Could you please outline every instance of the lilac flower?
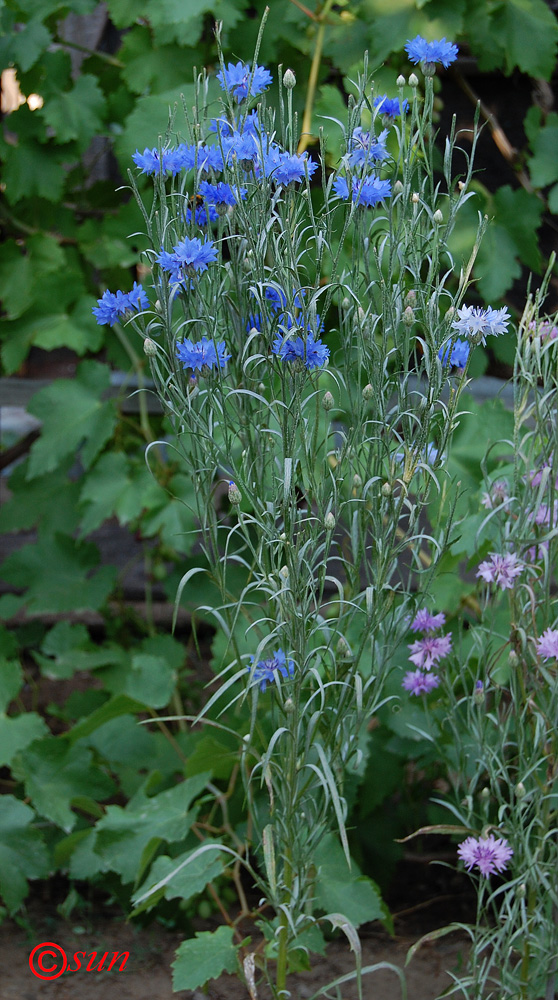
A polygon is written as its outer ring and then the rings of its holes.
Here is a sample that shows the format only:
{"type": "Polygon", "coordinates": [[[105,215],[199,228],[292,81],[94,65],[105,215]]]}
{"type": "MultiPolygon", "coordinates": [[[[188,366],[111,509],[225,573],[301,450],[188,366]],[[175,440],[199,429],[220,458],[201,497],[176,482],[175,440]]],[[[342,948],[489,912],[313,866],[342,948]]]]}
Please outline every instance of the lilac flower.
{"type": "Polygon", "coordinates": [[[174,252],[172,254],[162,250],[156,259],[162,269],[170,273],[172,282],[183,283],[187,277],[194,277],[198,272],[202,273],[207,270],[208,264],[213,262],[217,259],[218,253],[211,240],[206,240],[203,244],[199,238],[190,239],[186,237],[173,248],[174,252]]]}
{"type": "MultiPolygon", "coordinates": [[[[373,175],[359,177],[353,176],[351,196],[352,201],[367,207],[374,206],[391,195],[391,184],[389,180],[381,180],[373,175]]],[[[334,182],[333,186],[336,196],[344,200],[349,200],[349,188],[345,177],[339,176],[334,182]]]]}
{"type": "Polygon", "coordinates": [[[324,366],[329,356],[329,348],[319,339],[315,339],[312,333],[307,333],[306,341],[302,336],[298,336],[294,339],[286,339],[279,333],[272,346],[273,353],[279,356],[282,361],[297,362],[309,370],[324,366]]]}
{"type": "Polygon", "coordinates": [[[501,872],[507,868],[507,863],[514,853],[508,842],[505,838],[496,838],[491,834],[485,838],[479,838],[469,837],[458,846],[457,853],[469,872],[475,864],[479,869],[482,875],[487,876],[495,872],[501,872]]]}
{"type": "Polygon", "coordinates": [[[444,613],[440,613],[436,615],[431,615],[428,609],[421,609],[415,617],[410,626],[411,631],[416,632],[427,632],[435,630],[445,624],[446,618],[444,613]]]}
{"type": "Polygon", "coordinates": [[[514,579],[523,572],[523,564],[519,563],[515,553],[509,553],[505,555],[494,553],[490,553],[488,559],[480,564],[476,576],[481,577],[488,583],[493,582],[503,590],[512,588],[514,584],[514,579]]]}
{"type": "Polygon", "coordinates": [[[409,106],[407,99],[400,100],[399,98],[388,98],[385,93],[374,98],[373,105],[384,115],[388,118],[394,119],[408,112],[409,106]]]}
{"type": "Polygon", "coordinates": [[[490,491],[483,494],[481,501],[482,506],[489,510],[494,509],[509,500],[508,485],[505,480],[495,480],[490,487],[490,491]]]}
{"type": "Polygon", "coordinates": [[[253,667],[254,657],[251,658],[251,665],[247,668],[252,674],[254,681],[259,682],[260,690],[265,693],[267,683],[272,683],[277,680],[277,672],[285,679],[293,676],[294,672],[294,662],[290,659],[287,661],[284,651],[279,648],[272,656],[262,661],[258,661],[255,668],[253,667]]]}
{"type": "Polygon", "coordinates": [[[538,335],[542,344],[547,340],[554,340],[558,338],[558,328],[549,321],[543,321],[538,324],[533,320],[529,325],[529,330],[534,334],[538,335]]]}
{"type": "Polygon", "coordinates": [[[444,366],[452,365],[463,370],[466,366],[472,346],[467,340],[457,339],[452,347],[446,347],[442,346],[438,352],[438,356],[444,366]]]}
{"type": "Polygon", "coordinates": [[[217,78],[223,90],[231,92],[238,103],[250,96],[254,96],[265,90],[272,83],[272,76],[268,70],[256,65],[252,72],[249,66],[239,61],[236,65],[229,62],[226,70],[217,72],[217,78]]]}
{"type": "Polygon", "coordinates": [[[506,333],[510,316],[505,306],[499,310],[495,310],[490,307],[486,308],[466,306],[457,310],[458,319],[452,323],[452,328],[465,335],[475,343],[485,344],[486,335],[496,336],[506,333]]]}
{"type": "Polygon", "coordinates": [[[410,671],[406,673],[402,683],[402,687],[407,690],[413,695],[417,696],[423,693],[426,694],[436,687],[440,684],[440,678],[436,675],[430,672],[425,672],[422,670],[418,669],[415,671],[410,671]]]}
{"type": "Polygon", "coordinates": [[[371,131],[365,132],[360,126],[353,130],[352,138],[349,143],[348,162],[350,166],[355,166],[367,163],[371,160],[383,161],[389,155],[385,144],[388,133],[387,129],[383,130],[377,138],[371,131]]]}
{"type": "Polygon", "coordinates": [[[558,658],[558,629],[553,629],[549,627],[542,634],[537,644],[537,652],[544,660],[558,658]]]}
{"type": "Polygon", "coordinates": [[[552,528],[556,522],[558,511],[558,501],[554,500],[553,504],[549,505],[545,503],[539,505],[535,514],[534,523],[538,525],[545,525],[552,528]]]}
{"type": "MultiPolygon", "coordinates": [[[[542,480],[544,469],[551,469],[551,462],[546,460],[538,470],[531,470],[528,478],[531,486],[535,487],[539,486],[542,480]]],[[[558,491],[558,475],[555,480],[554,486],[558,491]]]]}
{"type": "Polygon", "coordinates": [[[409,57],[410,61],[416,64],[420,62],[428,65],[431,64],[440,63],[446,68],[457,59],[458,49],[456,45],[446,41],[445,37],[436,41],[428,42],[418,34],[413,40],[408,40],[405,46],[405,50],[409,57]]]}
{"type": "Polygon", "coordinates": [[[214,367],[219,367],[223,368],[232,355],[226,353],[226,345],[224,341],[216,343],[205,336],[199,342],[195,343],[188,339],[177,345],[177,356],[182,364],[184,369],[189,368],[201,370],[206,366],[210,369],[214,367]]]}
{"type": "Polygon", "coordinates": [[[229,184],[222,182],[215,184],[211,184],[206,181],[202,181],[199,189],[200,193],[208,204],[213,204],[217,206],[218,212],[220,207],[233,206],[246,197],[246,188],[236,188],[233,190],[229,184]]]}
{"type": "Polygon", "coordinates": [[[149,302],[141,284],[134,283],[132,290],[126,294],[120,290],[115,293],[106,290],[101,298],[97,300],[98,304],[92,311],[96,318],[99,325],[107,324],[112,326],[128,313],[148,308],[149,302]]]}
{"type": "Polygon", "coordinates": [[[263,165],[265,176],[270,177],[276,184],[285,186],[302,181],[305,177],[307,172],[310,178],[318,166],[306,153],[299,155],[295,154],[291,155],[282,151],[275,145],[269,148],[268,152],[264,154],[264,160],[263,165]]]}
{"type": "Polygon", "coordinates": [[[451,650],[452,638],[450,634],[439,636],[428,635],[408,646],[411,651],[409,658],[419,669],[426,671],[430,671],[436,664],[440,660],[446,657],[451,650]]]}

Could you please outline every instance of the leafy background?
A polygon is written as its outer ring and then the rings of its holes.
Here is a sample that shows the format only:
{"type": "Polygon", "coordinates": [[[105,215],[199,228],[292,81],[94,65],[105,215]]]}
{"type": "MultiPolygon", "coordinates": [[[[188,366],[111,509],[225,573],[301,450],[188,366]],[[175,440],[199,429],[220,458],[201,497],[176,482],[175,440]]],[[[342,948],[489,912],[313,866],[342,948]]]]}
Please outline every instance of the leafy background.
{"type": "MultiPolygon", "coordinates": [[[[42,430],[21,443],[7,432],[2,441],[5,466],[17,450],[0,514],[0,533],[25,533],[3,564],[0,617],[11,624],[0,631],[0,754],[3,800],[0,822],[0,888],[7,913],[19,911],[30,881],[60,870],[78,885],[99,883],[129,906],[154,862],[153,883],[174,857],[182,857],[197,844],[196,823],[205,810],[199,797],[209,774],[227,787],[235,747],[225,739],[193,734],[158,717],[200,703],[201,686],[194,674],[203,659],[220,663],[221,642],[188,630],[174,638],[156,626],[152,597],[173,600],[178,576],[201,559],[194,553],[195,523],[187,506],[191,489],[169,452],[153,450],[150,470],[144,461],[145,446],[165,432],[157,410],[129,394],[145,378],[141,344],[96,323],[90,310],[105,288],[127,290],[142,273],[140,216],[126,184],[133,150],[156,145],[181,94],[189,100],[195,68],[217,68],[214,21],[221,20],[224,51],[233,60],[251,57],[264,7],[262,0],[72,0],[0,0],[0,69],[15,72],[23,103],[3,115],[0,223],[1,360],[5,377],[22,386],[26,375],[52,375],[51,357],[70,359],[72,378],[56,378],[34,393],[27,409],[42,430]],[[123,572],[101,557],[99,534],[110,523],[133,535],[145,590],[141,615],[126,605],[123,572]],[[156,720],[153,726],[136,726],[137,718],[156,720]],[[103,621],[95,634],[85,624],[103,621]]],[[[456,109],[460,128],[470,128],[478,98],[484,123],[475,188],[479,196],[468,204],[451,246],[458,260],[472,246],[479,210],[494,220],[477,259],[475,293],[479,302],[520,307],[528,271],[541,273],[555,240],[558,217],[558,113],[554,110],[557,27],[555,4],[536,0],[352,0],[310,8],[289,0],[271,0],[259,62],[272,68],[290,66],[296,74],[295,107],[302,117],[311,59],[323,34],[323,50],[312,116],[312,132],[331,128],[323,115],[342,116],[350,79],[361,69],[366,47],[378,88],[393,95],[395,75],[410,72],[402,45],[417,33],[456,40],[461,54],[455,68],[437,79],[437,111],[443,136],[456,109]]],[[[362,799],[355,788],[353,851],[366,871],[385,882],[399,855],[392,838],[419,825],[425,788],[437,773],[437,762],[410,737],[403,711],[370,736],[362,799]],[[392,806],[404,772],[407,776],[406,799],[392,806]],[[364,834],[375,823],[375,854],[364,834]],[[422,777],[408,779],[409,759],[422,777]]],[[[465,420],[452,461],[473,490],[478,486],[485,442],[465,420]]],[[[176,896],[187,902],[221,873],[224,864],[213,856],[158,902],[159,909],[176,896]]],[[[452,585],[438,595],[453,611],[468,589],[452,572],[464,551],[448,555],[452,585]]],[[[503,337],[493,357],[483,355],[475,370],[506,371],[512,344],[503,337]]],[[[186,608],[211,599],[211,580],[197,577],[186,608]]],[[[378,894],[370,888],[362,913],[378,913],[378,894]]],[[[507,430],[507,415],[497,403],[488,416],[507,430]]],[[[241,795],[231,789],[231,817],[241,816],[241,795]]],[[[351,881],[339,889],[339,906],[355,896],[351,881]]],[[[182,956],[185,969],[196,950],[198,938],[182,956]]],[[[327,135],[332,162],[339,137],[327,135]]],[[[193,985],[179,973],[180,988],[193,985]]],[[[243,718],[230,723],[243,733],[243,718]]]]}

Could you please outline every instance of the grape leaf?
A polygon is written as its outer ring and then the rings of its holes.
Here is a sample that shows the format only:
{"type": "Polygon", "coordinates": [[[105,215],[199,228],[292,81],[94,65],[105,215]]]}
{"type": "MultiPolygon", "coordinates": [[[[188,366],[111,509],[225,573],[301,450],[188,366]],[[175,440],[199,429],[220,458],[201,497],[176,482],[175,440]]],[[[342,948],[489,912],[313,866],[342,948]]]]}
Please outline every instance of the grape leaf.
{"type": "Polygon", "coordinates": [[[83,74],[78,77],[72,90],[59,92],[50,96],[39,111],[48,126],[55,132],[58,143],[63,144],[75,139],[81,151],[86,149],[92,137],[102,131],[105,99],[96,77],[89,74],[83,74]]]}
{"type": "Polygon", "coordinates": [[[172,964],[173,974],[173,991],[192,990],[204,985],[208,980],[218,977],[223,971],[231,973],[237,970],[237,949],[233,942],[233,928],[223,925],[213,932],[196,932],[195,938],[184,941],[177,950],[175,959],[172,964]]]}
{"type": "Polygon", "coordinates": [[[31,825],[35,818],[35,813],[30,807],[11,795],[3,795],[0,813],[0,892],[6,903],[10,914],[15,913],[28,892],[28,879],[47,877],[49,870],[49,855],[40,832],[31,825]]]}

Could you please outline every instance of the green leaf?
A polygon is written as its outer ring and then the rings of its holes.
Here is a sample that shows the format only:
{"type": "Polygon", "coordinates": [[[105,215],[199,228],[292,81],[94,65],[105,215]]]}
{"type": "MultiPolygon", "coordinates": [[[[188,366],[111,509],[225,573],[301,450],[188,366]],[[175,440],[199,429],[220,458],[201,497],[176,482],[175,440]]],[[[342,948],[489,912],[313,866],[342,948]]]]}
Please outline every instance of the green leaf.
{"type": "Polygon", "coordinates": [[[551,78],[556,62],[556,50],[558,39],[558,26],[555,16],[543,0],[507,0],[496,7],[493,19],[494,32],[499,38],[504,52],[506,72],[511,73],[515,67],[533,77],[551,78]]]}
{"type": "Polygon", "coordinates": [[[80,149],[85,150],[92,137],[102,130],[105,99],[96,77],[89,74],[80,74],[71,91],[60,91],[49,96],[39,111],[47,125],[56,135],[57,142],[61,144],[76,140],[80,149]]]}
{"type": "Polygon", "coordinates": [[[0,532],[7,532],[27,530],[39,525],[45,534],[53,534],[58,531],[72,532],[77,528],[79,521],[78,503],[80,484],[68,478],[68,471],[74,460],[69,458],[53,471],[29,481],[27,477],[28,465],[27,460],[16,466],[9,480],[10,497],[0,508],[0,532]]]}
{"type": "Polygon", "coordinates": [[[79,365],[74,380],[57,380],[38,392],[29,403],[28,411],[43,421],[42,435],[31,449],[28,474],[29,478],[51,471],[68,455],[76,452],[81,444],[81,460],[88,469],[112,434],[116,423],[115,403],[111,400],[103,401],[102,396],[109,386],[110,376],[107,366],[95,361],[85,361],[79,365]]]}
{"type": "Polygon", "coordinates": [[[155,482],[144,462],[140,466],[134,465],[123,452],[112,450],[102,455],[91,470],[83,484],[80,500],[85,509],[81,527],[81,535],[85,536],[98,527],[107,519],[116,515],[121,525],[125,525],[139,516],[148,504],[152,507],[154,502],[154,493],[161,504],[168,496],[155,482]]]}
{"type": "Polygon", "coordinates": [[[5,146],[1,157],[3,161],[3,183],[5,187],[5,197],[10,204],[15,204],[25,198],[41,197],[53,202],[60,202],[67,175],[64,164],[68,154],[56,148],[41,146],[36,143],[19,140],[15,146],[5,146]]]}
{"type": "Polygon", "coordinates": [[[39,739],[48,733],[48,727],[43,719],[36,712],[27,712],[14,718],[6,716],[3,712],[0,712],[0,766],[10,765],[16,754],[31,744],[34,740],[39,739]]]}
{"type": "Polygon", "coordinates": [[[233,942],[233,929],[227,926],[221,926],[214,932],[196,932],[195,938],[183,942],[177,950],[175,959],[172,964],[173,974],[173,991],[193,990],[203,985],[211,979],[217,978],[224,971],[231,973],[237,971],[237,948],[233,942]]]}
{"type": "Polygon", "coordinates": [[[108,806],[104,818],[97,823],[96,830],[95,850],[110,869],[119,873],[124,882],[133,882],[137,879],[144,851],[163,842],[176,843],[184,839],[197,814],[197,808],[190,808],[193,801],[204,789],[209,777],[207,773],[187,780],[155,796],[148,797],[144,788],[140,789],[124,808],[117,806],[108,806]]]}
{"type": "MultiPolygon", "coordinates": [[[[115,151],[125,172],[133,166],[131,156],[136,149],[158,146],[160,137],[165,137],[169,122],[169,111],[171,115],[177,108],[176,129],[184,130],[184,117],[182,111],[182,94],[187,108],[192,106],[195,100],[195,91],[192,83],[171,89],[160,94],[143,97],[138,100],[132,113],[127,117],[122,134],[115,141],[115,151]]],[[[209,100],[216,99],[219,88],[217,81],[210,81],[209,92],[209,100]]]]}
{"type": "Polygon", "coordinates": [[[191,776],[211,769],[214,778],[225,780],[229,778],[235,763],[238,758],[238,749],[239,743],[224,733],[219,733],[219,739],[213,736],[204,736],[199,740],[193,753],[189,755],[186,768],[187,774],[191,776]]]}
{"type": "Polygon", "coordinates": [[[56,679],[63,679],[72,677],[76,671],[90,670],[113,663],[119,654],[111,647],[96,647],[91,643],[87,629],[82,625],[58,621],[48,633],[41,647],[41,653],[33,651],[32,655],[40,667],[43,676],[56,679]]]}
{"type": "Polygon", "coordinates": [[[9,240],[0,245],[0,295],[8,319],[16,319],[35,301],[41,297],[41,282],[47,275],[60,269],[65,263],[65,255],[57,240],[44,234],[28,237],[24,248],[13,240],[9,240]]]}
{"type": "MultiPolygon", "coordinates": [[[[119,695],[111,698],[81,721],[74,726],[67,735],[67,739],[71,743],[84,739],[111,720],[117,719],[122,716],[128,715],[132,712],[139,712],[145,707],[140,703],[126,695],[119,695]]],[[[90,742],[94,745],[94,741],[90,742]]]]}
{"type": "Polygon", "coordinates": [[[380,893],[375,884],[371,879],[361,875],[353,860],[351,871],[347,865],[343,850],[335,837],[330,833],[321,842],[315,853],[315,862],[318,873],[316,881],[315,900],[318,907],[326,912],[341,913],[356,927],[365,922],[384,919],[385,913],[380,893]]]}
{"type": "Polygon", "coordinates": [[[11,795],[3,795],[0,813],[0,892],[11,915],[16,911],[27,894],[29,879],[47,877],[49,870],[49,858],[47,849],[39,831],[31,826],[36,816],[31,808],[11,795]]]}
{"type": "Polygon", "coordinates": [[[51,34],[42,22],[44,15],[40,15],[31,18],[27,23],[17,25],[21,29],[13,33],[11,46],[13,57],[13,61],[20,70],[26,72],[31,68],[50,44],[52,40],[51,34]]]}
{"type": "Polygon", "coordinates": [[[154,708],[163,708],[169,704],[176,684],[176,673],[163,657],[151,655],[147,653],[137,653],[131,657],[131,662],[126,658],[122,665],[111,669],[103,670],[102,677],[106,688],[114,694],[125,694],[144,705],[154,708]]]}
{"type": "Polygon", "coordinates": [[[475,265],[474,273],[477,279],[477,286],[486,302],[494,302],[501,298],[512,285],[515,279],[521,276],[521,267],[517,260],[517,249],[514,241],[506,229],[494,221],[488,228],[481,244],[475,265]]]}
{"type": "Polygon", "coordinates": [[[107,0],[107,7],[113,24],[118,28],[126,28],[136,23],[136,21],[144,15],[145,9],[145,3],[137,0],[107,0]]]}
{"type": "Polygon", "coordinates": [[[187,901],[202,892],[208,883],[222,874],[225,858],[215,850],[199,855],[190,863],[185,863],[199,848],[199,846],[176,857],[162,856],[158,857],[152,866],[148,877],[132,898],[133,903],[175,870],[180,869],[163,887],[146,900],[134,913],[152,908],[160,898],[172,899],[177,898],[187,901]]]}
{"type": "Polygon", "coordinates": [[[558,114],[550,113],[547,117],[545,125],[537,131],[531,142],[533,154],[528,160],[528,164],[532,183],[537,187],[542,187],[554,183],[558,178],[558,114]]]}
{"type": "Polygon", "coordinates": [[[180,86],[188,79],[192,79],[192,71],[196,63],[196,50],[175,45],[155,46],[150,29],[145,26],[137,25],[126,34],[118,54],[120,60],[126,64],[122,75],[131,91],[138,94],[163,92],[180,86]]]}
{"type": "Polygon", "coordinates": [[[16,588],[27,588],[25,602],[30,612],[51,614],[74,610],[99,609],[105,604],[113,588],[117,570],[110,566],[102,566],[91,576],[90,572],[97,564],[99,560],[97,547],[90,543],[76,541],[72,538],[58,533],[51,537],[42,535],[37,543],[24,546],[8,557],[2,565],[3,577],[16,588]]]}
{"type": "Polygon", "coordinates": [[[26,794],[30,797],[37,811],[67,832],[72,830],[77,820],[76,814],[72,812],[71,805],[80,796],[87,795],[100,802],[114,794],[115,786],[109,777],[93,764],[91,751],[82,746],[72,745],[67,738],[49,736],[35,742],[18,756],[13,764],[14,776],[24,781],[26,794]]]}
{"type": "Polygon", "coordinates": [[[20,691],[23,684],[23,671],[20,663],[14,659],[5,659],[3,656],[0,660],[0,711],[5,711],[12,701],[16,698],[20,691]]]}
{"type": "MultiPolygon", "coordinates": [[[[541,222],[544,205],[536,195],[523,189],[514,190],[508,185],[504,185],[497,190],[494,196],[494,205],[498,224],[505,229],[514,241],[517,256],[532,270],[541,270],[541,255],[536,235],[541,222]]],[[[555,153],[558,158],[558,129],[557,127],[555,153]]],[[[556,175],[558,179],[558,170],[556,175]]]]}

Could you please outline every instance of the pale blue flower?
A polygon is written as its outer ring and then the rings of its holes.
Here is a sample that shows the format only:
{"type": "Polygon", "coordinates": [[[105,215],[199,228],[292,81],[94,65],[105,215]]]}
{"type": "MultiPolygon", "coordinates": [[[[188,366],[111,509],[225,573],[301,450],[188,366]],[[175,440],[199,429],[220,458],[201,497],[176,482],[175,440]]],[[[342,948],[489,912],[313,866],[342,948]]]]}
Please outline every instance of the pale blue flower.
{"type": "Polygon", "coordinates": [[[418,34],[413,40],[408,40],[405,46],[405,50],[409,57],[410,61],[416,64],[420,62],[424,64],[432,64],[439,63],[446,68],[457,59],[458,49],[455,44],[446,41],[445,37],[436,41],[428,42],[418,34]]]}

